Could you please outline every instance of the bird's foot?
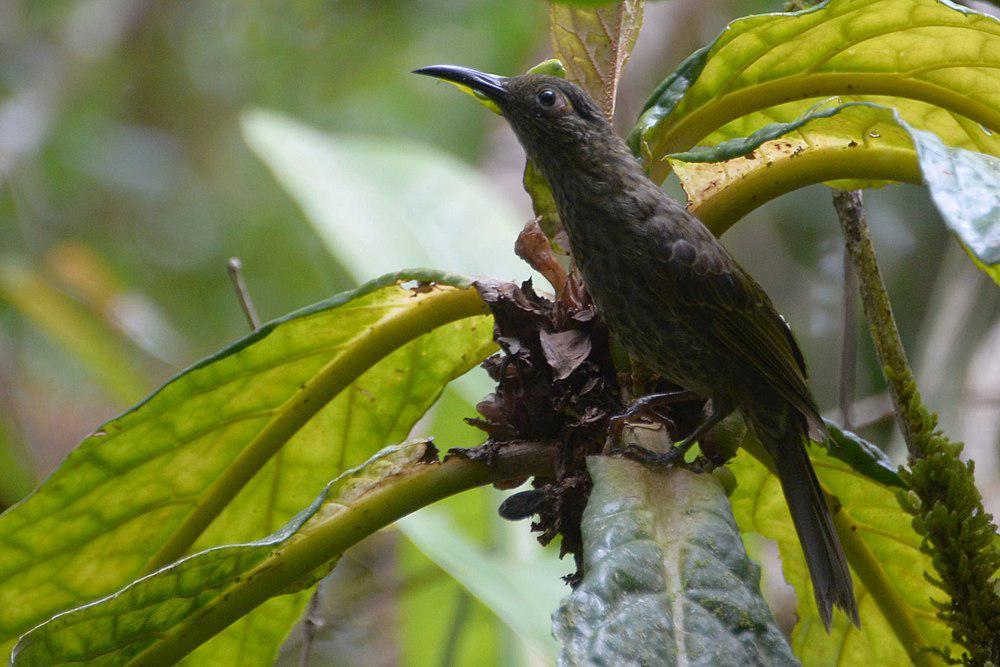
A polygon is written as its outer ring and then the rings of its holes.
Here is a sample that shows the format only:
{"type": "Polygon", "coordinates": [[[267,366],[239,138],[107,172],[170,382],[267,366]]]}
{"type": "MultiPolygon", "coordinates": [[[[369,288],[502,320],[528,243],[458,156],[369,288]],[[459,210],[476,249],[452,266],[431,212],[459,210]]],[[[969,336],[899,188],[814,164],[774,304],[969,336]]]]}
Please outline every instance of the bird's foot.
{"type": "Polygon", "coordinates": [[[652,465],[661,466],[670,466],[682,462],[687,451],[693,443],[685,440],[674,445],[666,452],[655,452],[637,445],[629,445],[620,451],[621,457],[652,465]]]}
{"type": "Polygon", "coordinates": [[[717,410],[713,409],[708,417],[700,424],[684,439],[676,443],[666,452],[662,453],[653,451],[634,445],[629,445],[620,451],[628,458],[639,461],[656,465],[672,465],[683,461],[686,454],[690,448],[729,414],[730,410],[717,410]]]}
{"type": "Polygon", "coordinates": [[[664,406],[687,401],[698,400],[699,396],[694,392],[686,390],[667,392],[651,394],[638,398],[623,412],[610,418],[607,442],[605,446],[605,453],[609,452],[618,447],[626,424],[629,420],[642,419],[654,423],[659,423],[669,426],[673,426],[673,422],[668,415],[660,411],[664,406]]]}

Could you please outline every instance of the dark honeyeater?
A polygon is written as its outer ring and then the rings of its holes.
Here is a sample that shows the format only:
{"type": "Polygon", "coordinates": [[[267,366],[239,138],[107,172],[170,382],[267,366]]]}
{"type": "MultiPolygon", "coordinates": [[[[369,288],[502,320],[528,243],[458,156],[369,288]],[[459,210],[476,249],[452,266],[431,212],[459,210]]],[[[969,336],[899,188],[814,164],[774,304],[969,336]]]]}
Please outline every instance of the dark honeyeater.
{"type": "Polygon", "coordinates": [[[599,312],[615,336],[643,364],[686,389],[711,399],[712,415],[683,445],[738,408],[774,460],[781,485],[808,565],[819,613],[829,631],[833,605],[841,608],[856,625],[859,621],[850,572],[824,496],[805,449],[810,439],[821,441],[828,435],[806,383],[806,366],[791,332],[765,292],[703,224],[652,182],[593,100],[580,87],[564,79],[538,75],[503,77],[445,64],[415,71],[469,87],[493,100],[511,126],[527,154],[550,184],[576,263],[599,312]]]}

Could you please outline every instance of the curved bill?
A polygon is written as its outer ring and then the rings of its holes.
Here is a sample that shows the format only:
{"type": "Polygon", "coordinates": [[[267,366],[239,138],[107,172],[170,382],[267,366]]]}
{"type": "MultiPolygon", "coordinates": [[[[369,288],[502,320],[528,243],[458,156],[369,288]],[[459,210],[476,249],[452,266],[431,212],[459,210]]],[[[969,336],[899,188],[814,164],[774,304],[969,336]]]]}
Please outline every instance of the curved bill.
{"type": "Polygon", "coordinates": [[[499,102],[508,94],[504,84],[505,79],[499,76],[464,67],[452,65],[438,65],[421,68],[413,71],[413,73],[432,77],[452,82],[472,89],[482,94],[495,102],[499,102]]]}

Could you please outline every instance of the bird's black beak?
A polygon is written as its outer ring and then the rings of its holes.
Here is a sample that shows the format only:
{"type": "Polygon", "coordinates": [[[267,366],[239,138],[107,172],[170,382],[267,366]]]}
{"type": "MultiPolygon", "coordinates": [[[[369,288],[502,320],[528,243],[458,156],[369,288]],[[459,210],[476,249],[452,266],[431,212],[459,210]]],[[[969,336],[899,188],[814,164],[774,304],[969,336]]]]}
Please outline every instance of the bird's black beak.
{"type": "Polygon", "coordinates": [[[460,85],[465,86],[481,94],[490,100],[498,104],[502,103],[508,94],[505,84],[505,78],[464,67],[451,65],[439,65],[416,69],[413,73],[434,77],[460,85]]]}

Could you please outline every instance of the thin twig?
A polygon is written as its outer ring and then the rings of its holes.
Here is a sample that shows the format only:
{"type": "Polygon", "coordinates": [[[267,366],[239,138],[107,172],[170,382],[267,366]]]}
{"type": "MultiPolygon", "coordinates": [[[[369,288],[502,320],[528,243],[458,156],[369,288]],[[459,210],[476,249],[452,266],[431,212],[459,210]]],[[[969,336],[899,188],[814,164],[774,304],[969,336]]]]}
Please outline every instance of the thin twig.
{"type": "Polygon", "coordinates": [[[843,427],[848,430],[853,430],[853,414],[852,407],[855,401],[857,352],[857,311],[856,300],[857,280],[851,262],[850,254],[845,248],[843,266],[843,305],[844,311],[839,386],[839,402],[843,427]]]}
{"type": "MultiPolygon", "coordinates": [[[[856,433],[860,433],[887,420],[892,420],[895,415],[893,404],[887,392],[881,392],[855,401],[851,404],[849,411],[852,417],[853,426],[850,430],[856,433]]],[[[836,421],[840,419],[842,415],[831,410],[829,414],[823,414],[826,418],[836,421]]]]}
{"type": "Polygon", "coordinates": [[[256,309],[250,296],[242,272],[242,261],[237,257],[232,257],[228,262],[227,269],[234,286],[237,296],[252,332],[259,328],[260,324],[256,309]]]}

